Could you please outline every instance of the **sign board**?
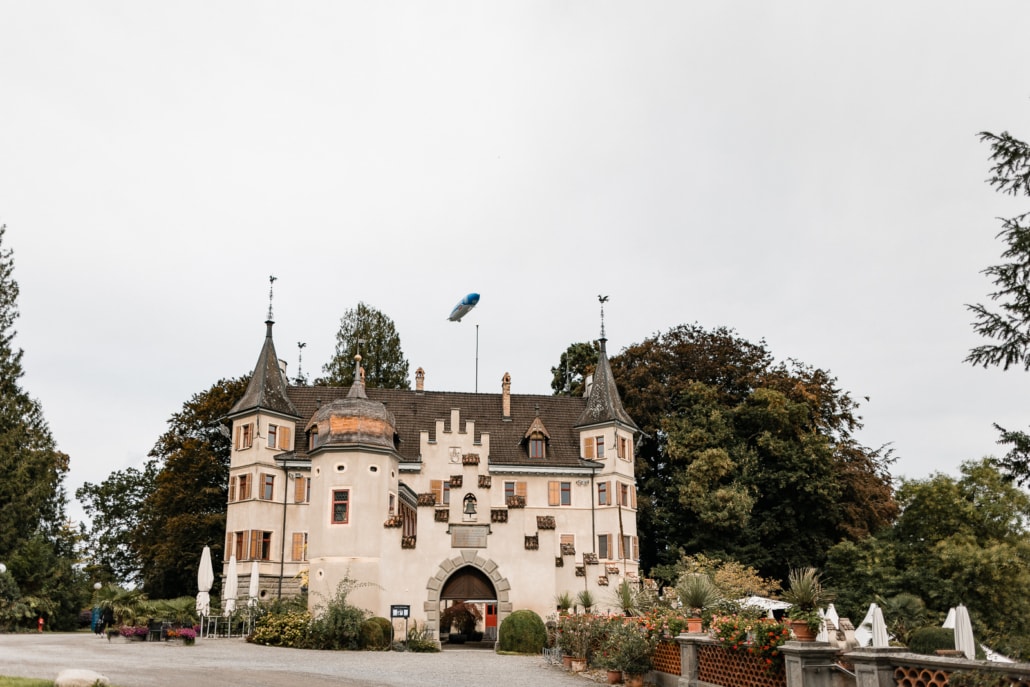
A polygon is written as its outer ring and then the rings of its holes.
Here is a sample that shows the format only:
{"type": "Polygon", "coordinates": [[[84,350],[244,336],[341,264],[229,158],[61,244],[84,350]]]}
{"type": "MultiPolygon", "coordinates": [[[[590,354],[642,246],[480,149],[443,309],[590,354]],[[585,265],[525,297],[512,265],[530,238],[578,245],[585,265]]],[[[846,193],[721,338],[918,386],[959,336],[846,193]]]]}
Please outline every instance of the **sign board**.
{"type": "Polygon", "coordinates": [[[391,605],[391,618],[408,618],[410,615],[410,605],[391,605]]]}

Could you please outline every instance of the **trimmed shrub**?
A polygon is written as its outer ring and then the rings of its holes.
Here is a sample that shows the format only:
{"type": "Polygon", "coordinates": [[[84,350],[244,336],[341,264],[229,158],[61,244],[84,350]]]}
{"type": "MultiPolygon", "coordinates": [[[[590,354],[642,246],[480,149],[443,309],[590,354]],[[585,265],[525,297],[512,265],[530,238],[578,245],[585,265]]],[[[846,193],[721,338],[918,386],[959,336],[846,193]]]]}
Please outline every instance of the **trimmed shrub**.
{"type": "Polygon", "coordinates": [[[383,641],[382,629],[378,624],[371,621],[371,619],[367,619],[361,623],[359,631],[359,645],[362,650],[375,650],[380,648],[383,641]]]}
{"type": "Polygon", "coordinates": [[[502,622],[499,629],[498,644],[498,650],[508,652],[528,654],[539,654],[547,642],[547,632],[543,621],[538,614],[530,610],[518,610],[507,616],[502,622]]]}
{"type": "Polygon", "coordinates": [[[916,629],[912,632],[909,639],[909,648],[911,652],[926,655],[933,655],[937,649],[946,649],[951,650],[955,649],[953,629],[933,626],[927,626],[916,629]]]}
{"type": "Polygon", "coordinates": [[[271,646],[278,646],[300,648],[307,646],[311,617],[307,612],[288,612],[284,613],[271,613],[261,616],[255,623],[253,632],[248,636],[247,640],[254,643],[271,646]]]}

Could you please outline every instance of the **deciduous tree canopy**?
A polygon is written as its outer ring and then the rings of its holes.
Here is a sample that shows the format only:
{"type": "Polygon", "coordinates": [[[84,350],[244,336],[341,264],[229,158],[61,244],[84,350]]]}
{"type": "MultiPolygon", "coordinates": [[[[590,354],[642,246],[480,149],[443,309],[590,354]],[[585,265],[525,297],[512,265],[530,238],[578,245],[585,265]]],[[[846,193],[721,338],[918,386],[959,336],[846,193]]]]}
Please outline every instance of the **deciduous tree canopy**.
{"type": "Polygon", "coordinates": [[[249,377],[220,380],[207,390],[196,394],[168,421],[168,429],[158,440],[150,455],[160,466],[153,491],[143,503],[133,538],[142,566],[143,588],[151,598],[172,598],[196,594],[196,573],[203,547],[209,544],[215,566],[220,562],[224,546],[226,506],[231,445],[229,439],[220,429],[221,421],[245,391],[249,377]]]}
{"type": "Polygon", "coordinates": [[[1030,599],[1025,592],[1030,586],[1030,535],[1026,527],[1030,516],[1030,496],[1007,481],[989,459],[962,464],[960,478],[937,474],[922,480],[903,480],[896,494],[902,510],[895,524],[875,537],[857,542],[842,542],[831,550],[825,571],[838,593],[837,606],[842,614],[861,617],[871,601],[903,593],[913,595],[925,603],[931,624],[940,624],[949,608],[963,603],[969,608],[977,639],[1013,658],[1030,658],[1030,599]]]}
{"type": "Polygon", "coordinates": [[[683,325],[629,347],[610,361],[626,409],[645,433],[637,452],[638,487],[642,495],[639,516],[643,568],[674,565],[682,554],[704,552],[757,568],[764,575],[782,579],[789,568],[822,564],[827,550],[842,539],[860,539],[890,523],[898,511],[891,492],[889,453],[861,446],[852,435],[860,425],[856,404],[828,372],[793,361],[777,364],[763,342],[752,344],[725,327],[708,331],[697,325],[683,325]]]}

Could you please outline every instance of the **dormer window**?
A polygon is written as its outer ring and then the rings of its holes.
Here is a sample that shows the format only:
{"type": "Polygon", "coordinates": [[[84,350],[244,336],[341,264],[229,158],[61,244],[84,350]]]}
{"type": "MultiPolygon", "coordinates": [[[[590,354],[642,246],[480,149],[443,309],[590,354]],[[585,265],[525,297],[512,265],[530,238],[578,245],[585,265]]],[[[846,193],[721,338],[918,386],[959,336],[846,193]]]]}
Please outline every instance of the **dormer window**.
{"type": "Polygon", "coordinates": [[[546,450],[549,439],[549,435],[540,417],[536,416],[524,435],[522,440],[526,447],[529,459],[541,460],[546,458],[546,450]]]}

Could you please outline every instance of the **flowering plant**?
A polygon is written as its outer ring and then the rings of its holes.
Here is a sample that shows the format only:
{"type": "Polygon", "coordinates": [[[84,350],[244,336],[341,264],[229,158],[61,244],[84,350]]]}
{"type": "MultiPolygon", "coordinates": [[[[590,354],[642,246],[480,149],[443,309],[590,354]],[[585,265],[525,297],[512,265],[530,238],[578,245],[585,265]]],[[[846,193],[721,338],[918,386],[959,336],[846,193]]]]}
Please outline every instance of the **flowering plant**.
{"type": "Polygon", "coordinates": [[[627,674],[640,675],[648,672],[652,667],[653,654],[658,640],[643,624],[630,619],[621,620],[610,624],[608,635],[602,648],[604,668],[620,670],[627,674]]]}
{"type": "Polygon", "coordinates": [[[656,609],[641,618],[642,624],[649,634],[659,641],[676,637],[687,627],[687,619],[679,610],[665,609],[656,609]]]}
{"type": "Polygon", "coordinates": [[[169,629],[165,635],[169,638],[176,638],[186,640],[195,640],[197,636],[196,631],[192,628],[180,628],[176,629],[169,629]]]}
{"type": "Polygon", "coordinates": [[[717,616],[712,619],[710,626],[712,636],[728,649],[738,653],[754,656],[769,670],[777,670],[783,667],[783,658],[780,648],[790,637],[790,630],[787,624],[768,618],[753,619],[740,616],[717,616]]]}
{"type": "Polygon", "coordinates": [[[119,629],[119,633],[124,637],[146,637],[149,632],[149,628],[145,626],[121,626],[119,629]]]}

